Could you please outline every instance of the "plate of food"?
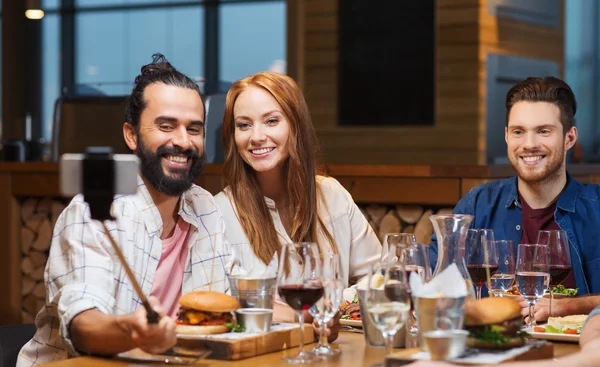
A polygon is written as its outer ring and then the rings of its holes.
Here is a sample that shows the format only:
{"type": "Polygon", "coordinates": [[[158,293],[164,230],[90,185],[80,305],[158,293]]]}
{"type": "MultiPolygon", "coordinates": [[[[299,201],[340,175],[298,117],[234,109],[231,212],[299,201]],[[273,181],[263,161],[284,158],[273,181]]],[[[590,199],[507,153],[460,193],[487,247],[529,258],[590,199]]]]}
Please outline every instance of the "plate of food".
{"type": "MultiPolygon", "coordinates": [[[[553,288],[553,299],[558,299],[570,297],[576,297],[578,294],[578,288],[567,288],[562,285],[559,285],[553,288]]],[[[504,293],[504,297],[519,297],[520,293],[514,284],[508,291],[504,293]]],[[[550,298],[550,291],[547,289],[543,297],[546,298],[550,298]]]]}
{"type": "Polygon", "coordinates": [[[581,329],[588,315],[569,315],[571,316],[559,317],[549,317],[547,324],[532,327],[526,328],[523,330],[528,333],[530,338],[538,339],[542,339],[554,341],[579,342],[581,329]]]}
{"type": "MultiPolygon", "coordinates": [[[[554,287],[552,291],[553,293],[553,299],[557,299],[571,297],[576,297],[578,294],[578,288],[567,288],[562,285],[557,285],[559,286],[554,287]]],[[[546,289],[546,292],[544,296],[544,298],[550,298],[550,291],[546,289]]]]}
{"type": "Polygon", "coordinates": [[[360,312],[360,308],[358,302],[358,294],[355,294],[351,302],[347,300],[341,307],[340,310],[342,315],[340,319],[340,324],[348,326],[357,327],[362,327],[362,321],[360,312]]]}

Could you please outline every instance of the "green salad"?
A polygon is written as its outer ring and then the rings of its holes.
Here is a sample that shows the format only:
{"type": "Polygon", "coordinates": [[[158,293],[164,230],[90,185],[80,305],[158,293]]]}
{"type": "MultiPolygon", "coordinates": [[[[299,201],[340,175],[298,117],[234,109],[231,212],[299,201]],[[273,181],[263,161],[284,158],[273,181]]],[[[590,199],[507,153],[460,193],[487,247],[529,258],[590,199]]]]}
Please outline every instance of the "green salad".
{"type": "MultiPolygon", "coordinates": [[[[571,297],[576,296],[577,296],[578,292],[578,288],[571,289],[573,288],[567,288],[562,285],[555,286],[552,290],[554,294],[561,294],[566,295],[571,297]]],[[[550,293],[550,291],[546,289],[546,293],[550,293]]]]}

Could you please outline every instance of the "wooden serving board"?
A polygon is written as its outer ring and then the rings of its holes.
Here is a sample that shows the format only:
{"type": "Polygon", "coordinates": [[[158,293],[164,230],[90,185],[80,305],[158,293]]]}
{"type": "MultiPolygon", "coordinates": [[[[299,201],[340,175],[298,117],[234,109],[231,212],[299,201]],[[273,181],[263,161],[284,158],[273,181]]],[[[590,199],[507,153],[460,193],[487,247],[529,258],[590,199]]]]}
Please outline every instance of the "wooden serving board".
{"type": "MultiPolygon", "coordinates": [[[[228,360],[238,360],[278,351],[295,347],[299,345],[300,328],[297,324],[295,327],[278,330],[274,327],[276,329],[264,334],[229,333],[225,334],[204,336],[198,335],[192,337],[178,335],[177,346],[196,348],[203,347],[213,351],[207,358],[211,359],[228,360]]],[[[311,324],[305,324],[303,343],[306,344],[313,343],[315,339],[313,328],[311,324]]],[[[286,326],[290,324],[282,324],[282,326],[286,326]]]]}
{"type": "MultiPolygon", "coordinates": [[[[513,361],[518,361],[537,360],[553,358],[554,354],[554,347],[552,343],[548,342],[543,342],[520,354],[502,361],[502,363],[513,361]]],[[[393,353],[385,359],[385,367],[403,366],[416,361],[418,359],[413,359],[413,356],[421,351],[420,348],[412,348],[393,353]]],[[[458,365],[476,365],[487,364],[484,362],[453,361],[446,361],[458,365]]],[[[488,363],[492,365],[496,363],[488,363]]]]}

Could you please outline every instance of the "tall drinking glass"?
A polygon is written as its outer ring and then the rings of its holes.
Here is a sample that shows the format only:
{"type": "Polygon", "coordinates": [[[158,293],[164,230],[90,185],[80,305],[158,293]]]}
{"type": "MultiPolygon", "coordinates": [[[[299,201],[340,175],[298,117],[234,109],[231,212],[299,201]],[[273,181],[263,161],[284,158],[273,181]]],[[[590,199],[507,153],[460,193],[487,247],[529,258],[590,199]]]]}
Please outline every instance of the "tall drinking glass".
{"type": "Polygon", "coordinates": [[[337,356],[341,351],[338,349],[334,349],[329,345],[327,336],[324,335],[324,328],[327,323],[336,316],[339,311],[343,296],[344,283],[341,278],[340,261],[339,254],[329,253],[323,254],[323,274],[324,296],[314,305],[309,309],[309,313],[317,320],[319,327],[319,341],[317,346],[312,349],[309,353],[325,357],[337,356]]]}
{"type": "Polygon", "coordinates": [[[481,300],[481,290],[483,285],[487,280],[488,274],[491,278],[498,270],[498,252],[492,241],[494,241],[494,232],[490,229],[468,229],[465,242],[465,260],[469,274],[473,282],[476,289],[476,298],[481,300]]]}
{"type": "Polygon", "coordinates": [[[569,243],[566,231],[562,230],[539,230],[537,236],[537,243],[548,245],[550,253],[549,274],[550,272],[549,288],[550,292],[549,311],[549,317],[552,316],[553,289],[565,280],[572,270],[572,266],[570,252],[569,243]]]}
{"type": "MultiPolygon", "coordinates": [[[[387,260],[384,264],[384,278],[382,284],[378,284],[374,276],[377,272],[377,266],[372,264],[369,268],[366,298],[367,312],[373,323],[382,333],[386,342],[386,354],[389,355],[392,350],[394,336],[404,325],[410,309],[410,300],[409,287],[404,266],[401,261],[397,261],[392,260],[392,256],[388,256],[387,260]]],[[[397,245],[391,245],[389,249],[389,253],[398,253],[397,245]]]]}
{"type": "Polygon", "coordinates": [[[527,325],[529,327],[535,326],[536,323],[533,311],[537,300],[543,296],[548,286],[549,278],[549,249],[547,245],[539,244],[519,244],[516,267],[516,282],[518,291],[529,304],[529,315],[527,325]]]}
{"type": "Polygon", "coordinates": [[[319,249],[317,243],[292,243],[283,245],[281,251],[277,277],[277,288],[279,296],[293,309],[297,312],[300,327],[299,346],[299,350],[296,356],[283,358],[284,361],[291,363],[311,363],[320,360],[320,357],[303,351],[304,316],[302,311],[306,311],[321,299],[324,293],[322,273],[322,263],[319,249]]]}
{"type": "Polygon", "coordinates": [[[510,240],[501,240],[497,241],[489,241],[496,249],[498,253],[498,271],[491,279],[491,288],[490,292],[497,297],[502,297],[512,286],[515,280],[515,259],[513,251],[513,242],[510,240]]]}

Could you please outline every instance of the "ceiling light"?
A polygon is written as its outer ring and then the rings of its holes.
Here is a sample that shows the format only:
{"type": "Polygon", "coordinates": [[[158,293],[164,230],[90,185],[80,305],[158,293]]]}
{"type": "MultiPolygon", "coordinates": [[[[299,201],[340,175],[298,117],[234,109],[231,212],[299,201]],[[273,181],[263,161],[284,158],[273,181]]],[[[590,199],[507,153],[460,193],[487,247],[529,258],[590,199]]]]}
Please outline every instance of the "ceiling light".
{"type": "Polygon", "coordinates": [[[40,0],[26,0],[25,4],[26,6],[25,16],[29,19],[36,20],[42,19],[44,16],[44,12],[41,8],[40,0]]]}

